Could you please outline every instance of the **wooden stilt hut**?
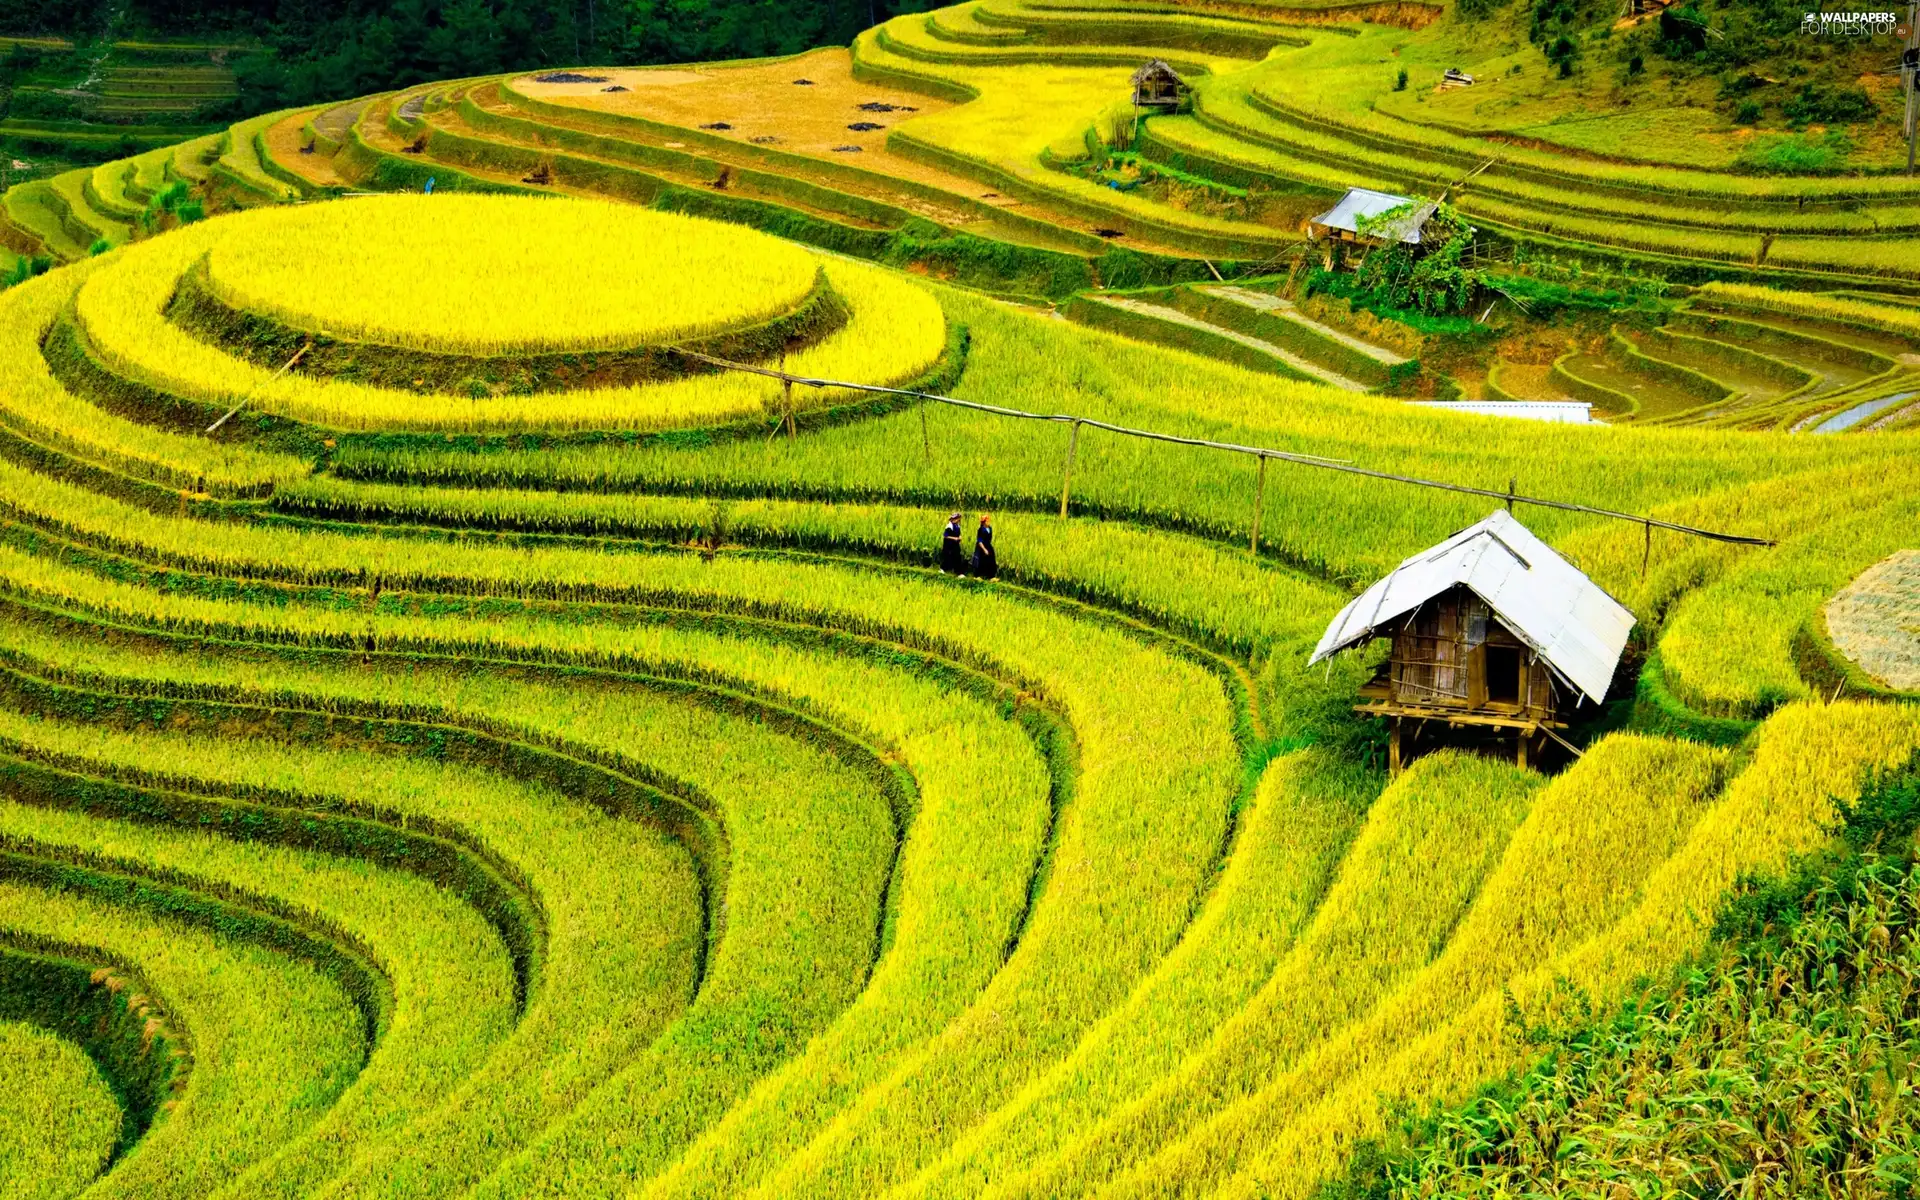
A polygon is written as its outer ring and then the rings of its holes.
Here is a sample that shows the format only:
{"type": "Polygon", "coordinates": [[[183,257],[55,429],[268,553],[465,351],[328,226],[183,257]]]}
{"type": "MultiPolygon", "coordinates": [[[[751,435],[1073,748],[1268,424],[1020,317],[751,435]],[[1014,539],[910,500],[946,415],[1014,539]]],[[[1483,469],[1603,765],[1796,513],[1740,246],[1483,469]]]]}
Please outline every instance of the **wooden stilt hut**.
{"type": "Polygon", "coordinates": [[[1362,689],[1356,711],[1386,717],[1390,724],[1389,766],[1396,775],[1407,757],[1408,741],[1436,729],[1512,736],[1522,766],[1562,730],[1580,705],[1603,701],[1635,620],[1630,612],[1502,509],[1410,559],[1345,607],[1325,632],[1311,659],[1315,664],[1341,651],[1384,637],[1392,639],[1392,652],[1376,676],[1362,689]]]}
{"type": "Polygon", "coordinates": [[[1155,59],[1150,61],[1137,70],[1131,78],[1133,89],[1133,105],[1138,109],[1160,111],[1177,110],[1187,98],[1189,88],[1185,80],[1164,60],[1155,59]]]}

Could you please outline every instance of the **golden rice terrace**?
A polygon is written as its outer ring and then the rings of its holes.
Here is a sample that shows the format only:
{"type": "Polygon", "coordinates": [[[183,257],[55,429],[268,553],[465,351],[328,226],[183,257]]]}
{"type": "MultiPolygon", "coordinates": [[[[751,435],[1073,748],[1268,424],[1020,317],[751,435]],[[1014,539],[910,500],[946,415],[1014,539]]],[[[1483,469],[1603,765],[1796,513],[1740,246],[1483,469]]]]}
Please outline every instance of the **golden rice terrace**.
{"type": "Polygon", "coordinates": [[[0,293],[0,1200],[322,1197],[1316,1197],[1368,1145],[1541,1061],[1540,1027],[1618,1006],[1707,947],[1729,891],[1827,847],[1860,798],[1919,762],[1920,189],[1887,136],[1861,133],[1841,170],[1788,171],[1730,124],[1678,138],[1673,111],[1634,92],[1594,121],[1564,117],[1629,83],[1554,74],[1525,36],[1450,7],[968,0],[793,59],[470,77],[277,114],[9,189],[3,207],[17,282],[0,293]]]}

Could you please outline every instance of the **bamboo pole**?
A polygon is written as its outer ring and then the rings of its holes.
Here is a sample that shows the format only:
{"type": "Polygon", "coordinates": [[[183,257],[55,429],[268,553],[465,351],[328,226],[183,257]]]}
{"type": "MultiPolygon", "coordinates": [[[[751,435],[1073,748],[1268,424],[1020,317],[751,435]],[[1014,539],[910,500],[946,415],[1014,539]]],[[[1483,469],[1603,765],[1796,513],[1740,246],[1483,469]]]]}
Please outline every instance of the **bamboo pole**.
{"type": "Polygon", "coordinates": [[[1060,508],[1060,515],[1063,520],[1068,517],[1071,478],[1077,450],[1077,445],[1081,422],[1076,420],[1072,425],[1068,450],[1066,457],[1060,508]]]}
{"type": "Polygon", "coordinates": [[[780,364],[785,412],[785,421],[790,442],[797,438],[797,433],[793,397],[794,378],[785,373],[786,352],[783,348],[780,360],[780,364]]]}
{"type": "Polygon", "coordinates": [[[1776,546],[1772,539],[1715,531],[1600,507],[1516,493],[1512,488],[1502,491],[1415,477],[1358,466],[1351,461],[1145,430],[1063,413],[1046,414],[962,400],[939,394],[853,382],[797,376],[680,349],[682,356],[730,370],[784,379],[800,385],[915,398],[964,409],[1019,419],[1083,425],[1127,437],[1246,454],[1368,478],[1507,502],[1623,520],[1726,543],[1755,546],[1776,546]]]}
{"type": "Polygon", "coordinates": [[[1258,457],[1258,471],[1256,497],[1251,527],[1250,549],[1253,554],[1258,554],[1267,478],[1267,457],[1263,455],[1258,457]]]}
{"type": "MultiPolygon", "coordinates": [[[[243,397],[227,412],[207,427],[204,433],[209,434],[217,431],[244,408],[251,396],[251,394],[243,397]]],[[[293,368],[314,345],[310,339],[280,368],[275,372],[273,378],[277,378],[293,368]]]]}
{"type": "Polygon", "coordinates": [[[920,404],[920,420],[923,438],[923,460],[929,463],[931,458],[930,443],[930,437],[928,423],[928,405],[925,401],[920,404]]]}

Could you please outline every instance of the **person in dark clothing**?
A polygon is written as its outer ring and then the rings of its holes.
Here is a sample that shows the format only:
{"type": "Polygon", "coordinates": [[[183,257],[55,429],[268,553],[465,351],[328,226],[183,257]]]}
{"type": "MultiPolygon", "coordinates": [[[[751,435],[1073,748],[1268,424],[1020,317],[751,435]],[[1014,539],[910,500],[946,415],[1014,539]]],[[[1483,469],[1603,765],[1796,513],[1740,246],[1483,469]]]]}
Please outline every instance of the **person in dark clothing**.
{"type": "Polygon", "coordinates": [[[993,532],[990,515],[983,515],[978,526],[972,560],[972,574],[979,579],[994,579],[997,574],[997,561],[993,544],[993,532]]]}
{"type": "Polygon", "coordinates": [[[940,568],[943,573],[954,575],[963,575],[967,572],[963,545],[962,514],[953,513],[943,531],[939,560],[940,568]]]}

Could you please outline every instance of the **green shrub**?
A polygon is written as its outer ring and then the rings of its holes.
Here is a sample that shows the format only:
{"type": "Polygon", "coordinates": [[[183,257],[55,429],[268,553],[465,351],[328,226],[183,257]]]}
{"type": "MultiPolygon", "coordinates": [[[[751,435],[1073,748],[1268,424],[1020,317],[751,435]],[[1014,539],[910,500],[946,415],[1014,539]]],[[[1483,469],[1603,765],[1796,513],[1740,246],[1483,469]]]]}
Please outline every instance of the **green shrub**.
{"type": "Polygon", "coordinates": [[[1549,62],[1556,67],[1560,78],[1570,78],[1579,57],[1579,44],[1565,33],[1555,38],[1545,49],[1545,54],[1549,62]]]}
{"type": "Polygon", "coordinates": [[[1393,91],[1405,91],[1407,88],[1409,76],[1408,72],[1404,67],[1398,71],[1393,91]]]}
{"type": "Polygon", "coordinates": [[[1641,307],[1646,303],[1641,295],[1626,288],[1596,288],[1570,287],[1565,284],[1519,275],[1490,275],[1483,276],[1483,286],[1497,291],[1524,304],[1529,315],[1537,320],[1546,320],[1564,311],[1586,311],[1613,312],[1641,307]]]}
{"type": "MultiPolygon", "coordinates": [[[[1422,244],[1416,248],[1398,240],[1370,251],[1354,275],[1359,289],[1394,307],[1413,310],[1432,316],[1464,314],[1482,285],[1481,273],[1462,265],[1466,252],[1472,247],[1474,230],[1449,205],[1441,204],[1421,230],[1422,244]]],[[[1407,205],[1359,223],[1363,236],[1372,229],[1389,228],[1412,207],[1407,205]]]]}
{"type": "Polygon", "coordinates": [[[15,286],[50,270],[53,264],[51,256],[42,255],[22,256],[15,258],[13,267],[0,282],[0,289],[15,286]]]}
{"type": "Polygon", "coordinates": [[[1705,50],[1709,28],[1706,18],[1692,2],[1664,10],[1661,14],[1656,47],[1665,57],[1685,61],[1705,50]]]}
{"type": "Polygon", "coordinates": [[[1789,122],[1798,127],[1810,124],[1849,124],[1867,121],[1878,115],[1878,110],[1870,96],[1862,88],[1835,86],[1809,82],[1802,86],[1799,92],[1784,103],[1784,112],[1789,122]]]}
{"type": "Polygon", "coordinates": [[[1853,143],[1841,130],[1833,129],[1819,135],[1808,133],[1757,138],[1736,158],[1735,169],[1751,173],[1823,175],[1841,173],[1853,148],[1853,143]]]}

